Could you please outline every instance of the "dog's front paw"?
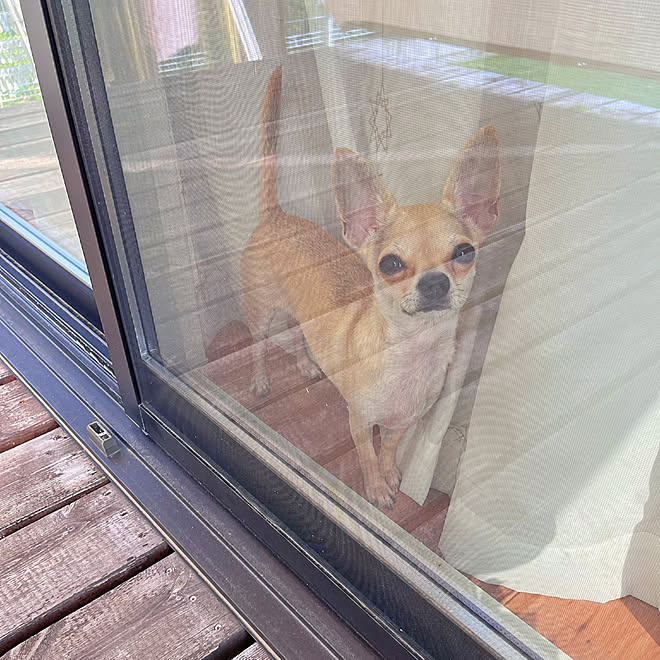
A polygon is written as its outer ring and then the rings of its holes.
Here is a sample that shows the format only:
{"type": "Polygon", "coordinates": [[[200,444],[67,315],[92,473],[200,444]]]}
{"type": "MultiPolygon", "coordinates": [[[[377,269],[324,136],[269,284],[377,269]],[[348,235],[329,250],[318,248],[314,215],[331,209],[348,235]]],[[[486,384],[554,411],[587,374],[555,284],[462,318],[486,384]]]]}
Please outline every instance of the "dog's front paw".
{"type": "Polygon", "coordinates": [[[392,496],[395,497],[399,489],[400,484],[402,479],[402,474],[398,467],[395,465],[389,469],[383,471],[383,476],[392,496]]]}
{"type": "Polygon", "coordinates": [[[265,397],[269,394],[270,390],[270,386],[268,378],[265,374],[258,374],[253,377],[251,385],[250,390],[254,395],[261,398],[265,397]]]}
{"type": "Polygon", "coordinates": [[[297,368],[300,373],[307,379],[314,380],[320,378],[322,375],[322,371],[311,359],[307,358],[300,358],[297,362],[297,368]]]}
{"type": "Polygon", "coordinates": [[[374,505],[380,508],[391,509],[394,505],[396,492],[391,492],[390,488],[383,478],[381,478],[365,485],[367,499],[374,505]]]}

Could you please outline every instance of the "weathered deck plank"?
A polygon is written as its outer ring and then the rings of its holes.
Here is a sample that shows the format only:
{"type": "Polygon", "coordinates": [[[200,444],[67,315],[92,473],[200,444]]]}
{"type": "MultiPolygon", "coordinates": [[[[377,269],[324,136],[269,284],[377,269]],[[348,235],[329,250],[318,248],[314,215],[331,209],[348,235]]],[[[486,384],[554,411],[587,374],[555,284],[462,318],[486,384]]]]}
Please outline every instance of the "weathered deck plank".
{"type": "Polygon", "coordinates": [[[29,173],[24,173],[20,176],[10,179],[5,179],[0,182],[0,193],[11,207],[11,200],[16,200],[28,198],[33,195],[55,190],[63,189],[64,185],[63,178],[60,169],[56,166],[50,169],[35,169],[29,173]]]}
{"type": "Polygon", "coordinates": [[[47,122],[32,117],[30,118],[25,118],[24,125],[12,127],[4,132],[1,136],[3,146],[15,146],[19,147],[26,142],[30,142],[46,138],[51,138],[51,134],[47,122]]]}
{"type": "Polygon", "coordinates": [[[0,538],[6,536],[107,483],[107,479],[86,456],[81,448],[60,428],[0,454],[0,526],[0,538]]]}
{"type": "Polygon", "coordinates": [[[2,175],[0,179],[0,189],[2,189],[2,182],[22,175],[57,167],[58,161],[51,137],[46,137],[14,145],[5,146],[4,142],[0,143],[0,160],[3,164],[2,175]]]}
{"type": "Polygon", "coordinates": [[[0,109],[0,125],[5,126],[9,126],[11,121],[15,118],[29,115],[40,114],[45,116],[45,111],[43,102],[40,98],[39,100],[32,100],[5,106],[0,109]]]}
{"type": "Polygon", "coordinates": [[[114,487],[108,486],[91,493],[0,540],[0,603],[0,654],[62,617],[83,606],[171,552],[166,543],[114,487]]]}
{"type": "Polygon", "coordinates": [[[0,417],[0,453],[57,428],[57,423],[20,382],[14,380],[0,386],[0,409],[2,413],[0,417]]]}
{"type": "MultiPolygon", "coordinates": [[[[244,628],[184,561],[176,555],[171,555],[85,606],[38,633],[10,651],[6,656],[7,660],[26,660],[36,658],[66,658],[70,660],[93,658],[100,660],[123,658],[175,658],[179,660],[193,660],[209,656],[227,658],[242,650],[251,640],[244,628]]],[[[255,655],[251,658],[267,657],[255,655]]]]}
{"type": "Polygon", "coordinates": [[[258,644],[253,644],[237,656],[236,656],[235,660],[270,660],[271,657],[263,647],[258,644]]]}
{"type": "Polygon", "coordinates": [[[12,372],[0,361],[0,385],[3,385],[16,379],[12,372]]]}

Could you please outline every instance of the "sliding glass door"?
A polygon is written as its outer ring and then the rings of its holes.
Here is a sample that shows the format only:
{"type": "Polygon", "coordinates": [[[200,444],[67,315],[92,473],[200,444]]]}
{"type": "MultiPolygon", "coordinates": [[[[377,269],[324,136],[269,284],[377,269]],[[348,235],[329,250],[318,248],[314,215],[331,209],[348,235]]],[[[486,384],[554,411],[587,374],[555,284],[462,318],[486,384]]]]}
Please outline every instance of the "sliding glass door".
{"type": "MultiPolygon", "coordinates": [[[[112,292],[100,315],[118,327],[108,342],[129,414],[387,657],[563,657],[562,649],[578,658],[582,622],[563,612],[550,623],[524,609],[525,595],[538,594],[549,609],[555,600],[603,602],[632,595],[651,610],[659,604],[657,543],[658,367],[657,297],[658,55],[650,8],[638,2],[626,15],[627,32],[568,3],[553,8],[516,3],[507,11],[476,0],[458,8],[427,3],[223,0],[60,1],[44,3],[94,218],[78,221],[94,229],[104,257],[90,269],[91,282],[112,292]],[[620,498],[608,498],[624,471],[631,486],[620,498]]],[[[33,221],[74,259],[78,246],[45,218],[33,221]]],[[[17,165],[45,158],[42,179],[53,180],[47,155],[18,150],[17,165]]],[[[13,214],[38,213],[15,194],[13,214]]],[[[10,106],[14,123],[30,119],[10,106]]]]}

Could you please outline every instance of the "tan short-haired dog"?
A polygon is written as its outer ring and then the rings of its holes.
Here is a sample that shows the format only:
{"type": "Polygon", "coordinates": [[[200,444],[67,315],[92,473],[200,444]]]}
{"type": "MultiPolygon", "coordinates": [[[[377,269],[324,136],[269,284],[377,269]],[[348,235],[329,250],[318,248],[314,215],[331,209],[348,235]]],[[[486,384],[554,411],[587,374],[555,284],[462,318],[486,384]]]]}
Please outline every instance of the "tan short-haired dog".
{"type": "Polygon", "coordinates": [[[262,107],[260,145],[261,166],[260,220],[244,251],[241,268],[246,318],[254,340],[253,393],[264,397],[270,389],[264,363],[265,341],[275,315],[283,310],[300,324],[294,330],[298,369],[309,378],[320,375],[319,366],[340,392],[348,405],[350,429],[361,464],[367,498],[377,506],[392,507],[402,476],[396,464],[396,448],[403,433],[427,412],[440,395],[454,356],[459,313],[470,293],[480,244],[497,219],[501,172],[499,141],[494,127],[484,127],[468,142],[454,165],[439,203],[400,207],[368,161],[348,149],[336,149],[333,165],[333,188],[347,248],[310,221],[285,213],[278,203],[276,157],[279,126],[282,77],[280,67],[270,77],[262,107]],[[373,444],[373,426],[378,424],[381,436],[381,452],[377,457],[373,444]]]}

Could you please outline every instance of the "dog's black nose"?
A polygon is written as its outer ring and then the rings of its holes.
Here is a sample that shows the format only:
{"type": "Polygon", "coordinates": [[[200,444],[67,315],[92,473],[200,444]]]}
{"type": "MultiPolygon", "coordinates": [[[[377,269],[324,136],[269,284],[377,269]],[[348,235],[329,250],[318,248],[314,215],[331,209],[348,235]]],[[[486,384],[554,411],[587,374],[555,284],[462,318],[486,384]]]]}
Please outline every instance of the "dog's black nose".
{"type": "Polygon", "coordinates": [[[446,296],[450,288],[450,281],[446,274],[436,272],[424,275],[419,281],[417,285],[418,290],[422,298],[422,304],[419,311],[427,311],[443,309],[447,306],[446,296]]]}

